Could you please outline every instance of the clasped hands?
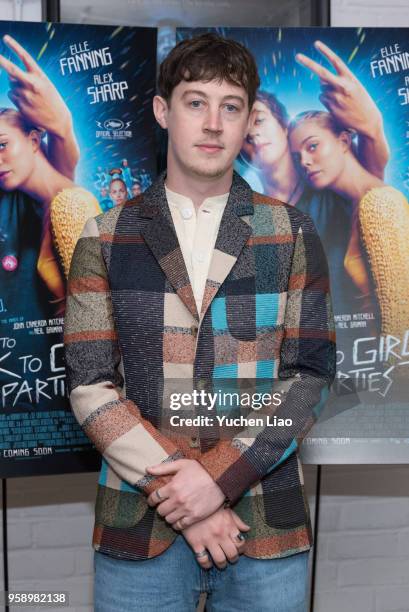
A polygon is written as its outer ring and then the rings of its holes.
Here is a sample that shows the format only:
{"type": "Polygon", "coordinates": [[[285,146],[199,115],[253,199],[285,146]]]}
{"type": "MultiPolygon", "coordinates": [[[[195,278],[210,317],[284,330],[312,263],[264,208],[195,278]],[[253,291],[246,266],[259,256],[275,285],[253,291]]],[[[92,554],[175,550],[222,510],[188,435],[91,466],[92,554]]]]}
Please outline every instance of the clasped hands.
{"type": "Polygon", "coordinates": [[[226,567],[227,561],[235,562],[244,549],[245,543],[240,532],[245,532],[250,529],[232,509],[222,507],[226,496],[210,475],[196,460],[181,459],[175,461],[148,467],[146,471],[153,476],[172,476],[171,481],[150,494],[147,500],[149,506],[156,507],[157,512],[175,529],[181,532],[195,553],[198,562],[203,568],[207,569],[212,566],[212,561],[220,568],[226,567]],[[205,554],[206,550],[211,556],[205,554]]]}

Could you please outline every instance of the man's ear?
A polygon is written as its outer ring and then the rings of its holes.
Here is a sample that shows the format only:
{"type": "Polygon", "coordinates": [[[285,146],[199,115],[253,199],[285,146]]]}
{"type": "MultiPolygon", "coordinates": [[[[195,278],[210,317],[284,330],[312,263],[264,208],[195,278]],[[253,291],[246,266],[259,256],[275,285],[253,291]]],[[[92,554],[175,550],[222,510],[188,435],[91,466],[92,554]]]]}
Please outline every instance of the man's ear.
{"type": "Polygon", "coordinates": [[[156,94],[153,99],[153,109],[154,115],[156,119],[160,126],[164,129],[168,129],[168,104],[166,100],[162,97],[156,94]]]}

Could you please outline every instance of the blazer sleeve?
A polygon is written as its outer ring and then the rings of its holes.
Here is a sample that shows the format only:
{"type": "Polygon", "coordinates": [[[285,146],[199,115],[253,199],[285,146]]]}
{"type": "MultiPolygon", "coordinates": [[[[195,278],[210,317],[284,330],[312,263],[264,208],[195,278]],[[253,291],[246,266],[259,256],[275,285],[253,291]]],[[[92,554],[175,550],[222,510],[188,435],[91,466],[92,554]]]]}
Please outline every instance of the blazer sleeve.
{"type": "Polygon", "coordinates": [[[163,435],[147,420],[143,418],[136,404],[123,395],[123,377],[120,371],[121,356],[114,322],[111,295],[105,262],[102,255],[98,227],[95,219],[91,218],[86,223],[73,254],[68,280],[67,301],[64,328],[64,341],[67,384],[73,413],[86,434],[119,477],[148,494],[169,481],[170,477],[155,477],[145,475],[146,466],[182,458],[183,454],[168,438],[163,435]]]}
{"type": "Polygon", "coordinates": [[[247,489],[281,464],[294,451],[317,419],[324,406],[332,382],[335,376],[336,364],[335,329],[329,289],[329,280],[327,260],[320,240],[311,219],[304,214],[296,235],[288,286],[284,325],[284,334],[280,350],[280,362],[278,372],[277,390],[285,387],[280,407],[274,409],[274,416],[292,420],[292,424],[282,428],[267,425],[251,438],[243,431],[230,440],[222,440],[198,459],[201,464],[210,474],[223,491],[230,503],[234,503],[247,489]]]}

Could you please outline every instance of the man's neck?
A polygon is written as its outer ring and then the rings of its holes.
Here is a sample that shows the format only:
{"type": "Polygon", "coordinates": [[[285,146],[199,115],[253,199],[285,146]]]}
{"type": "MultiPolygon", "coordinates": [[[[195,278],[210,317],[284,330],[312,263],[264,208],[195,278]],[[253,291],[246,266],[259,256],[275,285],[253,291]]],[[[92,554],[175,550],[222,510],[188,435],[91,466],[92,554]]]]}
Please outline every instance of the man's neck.
{"type": "Polygon", "coordinates": [[[205,199],[216,196],[225,194],[230,191],[233,174],[233,168],[220,177],[214,178],[182,174],[183,176],[171,170],[168,165],[166,181],[166,187],[170,190],[191,199],[196,210],[197,210],[205,199]]]}

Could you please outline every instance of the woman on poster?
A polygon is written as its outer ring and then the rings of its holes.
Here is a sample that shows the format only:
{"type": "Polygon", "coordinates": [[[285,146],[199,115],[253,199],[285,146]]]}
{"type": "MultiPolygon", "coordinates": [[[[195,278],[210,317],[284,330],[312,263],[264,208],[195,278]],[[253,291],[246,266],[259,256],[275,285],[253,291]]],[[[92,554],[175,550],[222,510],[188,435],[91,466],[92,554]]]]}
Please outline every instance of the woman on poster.
{"type": "MultiPolygon", "coordinates": [[[[74,183],[73,176],[79,153],[73,132],[71,114],[54,86],[27,51],[10,36],[4,36],[4,42],[14,51],[24,64],[26,72],[1,55],[0,66],[8,72],[12,88],[8,95],[18,110],[3,107],[0,111],[0,189],[14,195],[18,192],[25,194],[32,200],[42,218],[41,245],[36,266],[37,270],[57,305],[56,314],[63,314],[65,305],[65,281],[76,242],[88,217],[97,215],[102,211],[94,196],[74,183]],[[48,135],[48,148],[42,143],[45,131],[48,135]]],[[[14,271],[10,265],[8,271],[14,271]]]]}
{"type": "Polygon", "coordinates": [[[288,126],[291,153],[296,158],[310,185],[317,190],[329,189],[348,200],[352,207],[352,225],[350,238],[344,261],[345,268],[362,295],[370,299],[373,292],[373,282],[381,316],[381,334],[389,334],[401,339],[409,327],[409,241],[409,204],[406,198],[400,191],[386,184],[361,164],[352,149],[351,133],[337,122],[332,114],[324,111],[306,111],[298,115],[288,126]]]}
{"type": "MultiPolygon", "coordinates": [[[[295,206],[312,217],[322,240],[329,260],[335,313],[362,312],[368,305],[368,300],[357,289],[350,275],[345,273],[344,260],[351,234],[352,212],[348,199],[328,189],[318,190],[306,181],[302,171],[295,163],[288,144],[288,114],[283,104],[270,92],[260,91],[253,107],[249,132],[242,149],[242,156],[247,163],[256,168],[266,194],[295,206]]],[[[382,115],[370,95],[341,59],[324,43],[318,41],[314,44],[334,69],[335,73],[302,54],[296,56],[297,60],[320,78],[322,88],[321,101],[342,125],[355,131],[357,135],[357,154],[363,166],[374,175],[382,179],[389,156],[389,148],[384,134],[382,115]]],[[[371,333],[378,329],[373,326],[371,333]]]]}
{"type": "Polygon", "coordinates": [[[121,168],[115,168],[109,171],[111,178],[109,185],[109,195],[111,199],[114,206],[118,206],[123,204],[128,198],[128,191],[127,186],[123,178],[123,174],[121,168]]]}

